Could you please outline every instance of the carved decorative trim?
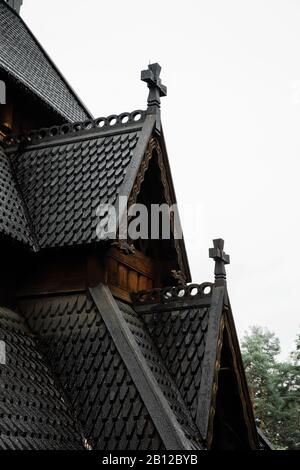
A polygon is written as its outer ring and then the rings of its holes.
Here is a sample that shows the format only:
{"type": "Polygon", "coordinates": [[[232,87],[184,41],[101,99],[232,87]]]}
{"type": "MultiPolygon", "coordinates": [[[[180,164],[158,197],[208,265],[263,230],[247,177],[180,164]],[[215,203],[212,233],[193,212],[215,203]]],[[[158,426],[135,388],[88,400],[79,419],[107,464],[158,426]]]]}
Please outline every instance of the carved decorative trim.
{"type": "MultiPolygon", "coordinates": [[[[153,156],[154,149],[156,151],[157,157],[157,162],[160,169],[161,175],[161,179],[163,187],[164,195],[167,204],[168,204],[170,208],[175,201],[172,201],[171,194],[164,163],[162,150],[158,141],[156,137],[152,137],[149,142],[144,158],[142,162],[137,176],[130,195],[128,202],[128,207],[130,207],[136,203],[138,195],[139,195],[143,181],[144,181],[146,172],[149,166],[150,161],[153,156]]],[[[186,282],[186,278],[183,273],[185,272],[184,263],[180,244],[180,240],[174,238],[174,243],[175,249],[177,253],[178,258],[178,262],[182,276],[181,280],[186,282]]],[[[172,213],[170,214],[171,220],[171,227],[172,233],[174,230],[174,214],[172,213]]]]}
{"type": "MultiPolygon", "coordinates": [[[[161,177],[164,190],[164,196],[170,208],[175,201],[172,201],[171,194],[166,171],[165,166],[163,161],[163,157],[161,149],[158,153],[158,163],[161,173],[161,177]]],[[[186,282],[186,278],[184,274],[185,271],[183,258],[181,249],[180,240],[174,237],[174,243],[175,247],[178,257],[178,263],[182,274],[181,281],[186,282]]],[[[174,215],[172,211],[170,215],[171,219],[171,229],[174,234],[174,215]]]]}
{"type": "Polygon", "coordinates": [[[128,200],[128,207],[130,207],[136,203],[138,195],[139,195],[143,181],[144,181],[146,172],[148,169],[150,161],[153,155],[153,151],[156,150],[158,156],[162,153],[160,146],[156,138],[152,137],[149,141],[147,149],[144,157],[141,164],[133,186],[131,192],[130,196],[128,200]]]}
{"type": "MultiPolygon", "coordinates": [[[[243,413],[247,428],[248,433],[249,441],[253,449],[258,449],[258,442],[254,442],[257,440],[256,430],[256,426],[252,427],[251,424],[251,420],[246,403],[248,402],[251,409],[252,409],[252,405],[251,400],[247,400],[246,394],[248,389],[248,385],[244,382],[242,372],[241,374],[240,365],[244,366],[242,364],[237,357],[236,352],[239,348],[239,344],[235,340],[234,335],[230,326],[229,317],[228,319],[229,313],[228,309],[225,309],[225,327],[227,331],[229,345],[231,352],[233,360],[233,368],[236,375],[239,393],[240,398],[242,406],[243,413]]],[[[253,415],[252,420],[254,422],[254,417],[253,415]]]]}
{"type": "Polygon", "coordinates": [[[242,410],[248,433],[249,442],[252,448],[257,450],[257,446],[252,428],[246,404],[247,400],[242,382],[240,368],[237,360],[236,351],[239,347],[237,343],[235,346],[230,325],[228,319],[228,310],[225,308],[221,318],[218,337],[216,361],[215,362],[213,383],[212,390],[211,406],[210,410],[207,440],[208,448],[210,449],[212,444],[214,428],[214,419],[216,411],[216,405],[219,382],[219,374],[221,366],[221,356],[224,340],[224,334],[226,329],[228,339],[228,343],[232,357],[233,372],[235,373],[242,410]]]}
{"type": "Polygon", "coordinates": [[[122,240],[122,239],[111,243],[111,245],[115,247],[126,254],[134,254],[135,252],[135,248],[133,244],[129,244],[126,240],[122,240]]]}
{"type": "Polygon", "coordinates": [[[223,343],[223,335],[225,324],[223,315],[221,318],[218,335],[216,355],[216,358],[214,366],[214,371],[212,389],[211,400],[211,404],[209,414],[208,428],[207,437],[207,444],[209,449],[211,448],[213,437],[213,429],[214,419],[216,411],[216,403],[218,387],[219,375],[220,368],[221,362],[221,355],[223,343]]]}
{"type": "Polygon", "coordinates": [[[134,304],[139,305],[149,304],[153,303],[158,304],[166,304],[174,302],[183,302],[211,297],[212,294],[213,284],[207,282],[200,284],[180,285],[175,287],[159,288],[154,289],[147,291],[141,291],[137,293],[132,293],[132,297],[134,304]]]}
{"type": "Polygon", "coordinates": [[[27,134],[11,136],[7,136],[4,140],[6,145],[10,146],[22,144],[37,144],[48,138],[64,137],[73,136],[83,131],[94,130],[104,130],[116,128],[122,128],[127,126],[130,124],[140,124],[145,120],[146,112],[142,110],[136,110],[130,113],[126,112],[119,115],[111,115],[107,117],[101,117],[94,120],[88,120],[83,122],[71,123],[66,123],[60,126],[55,126],[32,131],[27,134]]]}
{"type": "Polygon", "coordinates": [[[183,272],[179,270],[171,270],[171,275],[177,282],[177,284],[182,285],[184,285],[186,282],[186,278],[183,272]]]}

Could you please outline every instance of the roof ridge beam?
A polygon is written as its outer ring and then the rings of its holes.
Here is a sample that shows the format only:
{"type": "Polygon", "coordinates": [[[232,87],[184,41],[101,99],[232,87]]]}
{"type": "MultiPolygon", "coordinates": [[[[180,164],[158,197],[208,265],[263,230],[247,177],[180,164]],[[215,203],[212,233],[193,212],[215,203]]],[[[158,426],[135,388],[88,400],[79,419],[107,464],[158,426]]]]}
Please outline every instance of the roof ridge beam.
{"type": "Polygon", "coordinates": [[[95,137],[130,131],[141,128],[146,118],[146,112],[142,110],[136,110],[130,113],[122,113],[119,115],[111,115],[107,117],[100,117],[96,119],[73,123],[65,123],[61,125],[33,130],[21,135],[10,135],[5,140],[5,145],[7,149],[18,146],[29,148],[33,147],[38,147],[60,142],[80,140],[84,138],[90,138],[95,135],[95,137]]]}
{"type": "Polygon", "coordinates": [[[136,341],[119,308],[108,287],[101,284],[96,287],[89,289],[93,299],[107,327],[117,349],[122,358],[133,381],[140,394],[140,395],[167,450],[192,450],[192,446],[184,434],[171,408],[159,387],[156,380],[140,350],[136,346],[136,341]]]}
{"type": "Polygon", "coordinates": [[[225,287],[223,286],[213,287],[213,291],[209,316],[205,353],[203,361],[202,370],[201,382],[198,397],[198,408],[197,412],[196,423],[200,431],[202,436],[207,437],[209,427],[212,422],[211,410],[213,410],[213,404],[214,388],[219,370],[218,353],[220,349],[218,343],[220,331],[222,314],[224,305],[225,287]]]}

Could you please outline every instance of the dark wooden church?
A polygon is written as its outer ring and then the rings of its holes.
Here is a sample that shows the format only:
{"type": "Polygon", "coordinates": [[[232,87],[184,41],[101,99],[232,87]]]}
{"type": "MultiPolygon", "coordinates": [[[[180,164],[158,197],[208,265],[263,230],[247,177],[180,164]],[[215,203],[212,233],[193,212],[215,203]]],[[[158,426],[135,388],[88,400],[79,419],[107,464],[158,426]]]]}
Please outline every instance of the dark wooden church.
{"type": "Polygon", "coordinates": [[[129,197],[129,206],[139,201],[146,205],[165,203],[172,206],[176,201],[160,116],[160,97],[166,95],[166,88],[161,84],[159,64],[152,64],[141,74],[149,89],[148,109],[94,119],[66,81],[19,15],[22,0],[0,0],[0,79],[5,86],[5,104],[0,104],[0,251],[0,449],[98,449],[119,450],[252,449],[265,448],[266,444],[256,427],[226,286],[225,266],[230,260],[223,250],[223,240],[215,240],[209,256],[215,260],[215,283],[192,284],[188,261],[183,239],[100,241],[97,236],[97,207],[104,202],[116,204],[121,195],[129,197]]]}

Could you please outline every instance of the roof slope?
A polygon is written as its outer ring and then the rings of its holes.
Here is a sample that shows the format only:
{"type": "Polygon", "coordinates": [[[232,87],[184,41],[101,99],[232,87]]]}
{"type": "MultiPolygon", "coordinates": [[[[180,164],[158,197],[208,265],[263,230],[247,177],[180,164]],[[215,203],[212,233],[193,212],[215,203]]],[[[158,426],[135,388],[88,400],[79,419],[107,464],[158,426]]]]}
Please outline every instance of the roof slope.
{"type": "MultiPolygon", "coordinates": [[[[149,333],[146,325],[142,317],[129,306],[123,303],[119,302],[119,306],[140,350],[145,358],[148,365],[169,404],[186,435],[193,439],[195,448],[199,447],[199,441],[201,441],[201,437],[190,412],[182,397],[181,392],[176,383],[173,379],[173,375],[168,361],[163,360],[159,350],[159,345],[149,333]]],[[[181,350],[181,355],[184,355],[184,346],[181,350]]]]}
{"type": "Polygon", "coordinates": [[[99,221],[96,211],[100,204],[110,203],[115,204],[120,189],[124,181],[130,177],[129,191],[132,186],[137,168],[151,134],[155,118],[142,111],[135,111],[131,114],[126,113],[72,126],[66,125],[32,133],[18,147],[13,138],[6,149],[10,156],[14,170],[30,216],[35,238],[40,248],[97,242],[96,227],[99,221]]]}
{"type": "Polygon", "coordinates": [[[244,434],[238,435],[235,443],[236,447],[256,449],[258,443],[255,422],[237,337],[227,292],[226,283],[222,285],[207,283],[199,285],[195,284],[135,293],[135,309],[143,319],[154,344],[157,348],[164,363],[175,383],[187,407],[194,422],[206,443],[207,448],[211,448],[214,436],[218,435],[218,426],[213,418],[225,412],[230,416],[240,416],[239,432],[244,434]],[[230,370],[230,377],[225,378],[227,383],[236,380],[235,403],[230,393],[229,404],[224,401],[219,409],[218,390],[222,390],[223,379],[218,376],[226,369],[230,370]]]}
{"type": "MultiPolygon", "coordinates": [[[[3,448],[17,447],[19,435],[26,436],[31,429],[42,436],[49,423],[55,427],[57,420],[49,421],[55,408],[61,411],[61,389],[65,394],[73,415],[77,417],[84,439],[85,446],[94,449],[123,450],[187,450],[208,448],[212,444],[211,428],[216,407],[216,397],[218,386],[218,366],[226,327],[235,343],[235,334],[230,311],[224,309],[224,288],[206,283],[199,285],[182,286],[137,293],[135,308],[115,300],[108,287],[101,284],[86,291],[25,298],[19,298],[18,309],[38,339],[44,359],[39,356],[33,339],[29,337],[24,323],[14,313],[0,310],[0,339],[4,339],[9,346],[8,357],[14,367],[0,370],[5,378],[4,384],[14,383],[8,395],[6,385],[0,394],[0,408],[8,399],[13,408],[9,415],[3,414],[7,428],[13,427],[18,429],[11,440],[0,439],[3,448]],[[16,424],[20,395],[23,400],[41,400],[36,396],[40,386],[45,388],[46,403],[51,402],[43,414],[46,421],[42,431],[35,418],[16,424]],[[58,380],[56,384],[51,381],[51,371],[58,380]]],[[[256,448],[256,436],[255,423],[250,402],[243,412],[251,447],[256,448]]],[[[59,438],[61,446],[68,445],[68,428],[70,421],[62,421],[63,436],[59,438]]],[[[240,371],[240,394],[248,394],[242,371],[240,371]]],[[[37,448],[43,448],[47,445],[42,439],[32,444],[37,448]]],[[[29,414],[26,403],[21,413],[29,414]]],[[[76,446],[78,435],[75,428],[74,441],[76,446]]],[[[238,369],[240,360],[236,355],[236,365],[238,369]]],[[[233,347],[238,353],[238,344],[233,347]]],[[[25,448],[26,442],[19,446],[25,448]]]]}
{"type": "Polygon", "coordinates": [[[190,411],[192,418],[196,421],[200,386],[202,374],[202,366],[206,344],[207,331],[208,327],[209,306],[196,306],[191,308],[177,309],[175,305],[171,311],[162,310],[158,314],[150,314],[144,313],[143,316],[153,341],[158,349],[166,367],[176,384],[186,405],[190,411]]]}
{"type": "Polygon", "coordinates": [[[0,232],[26,244],[33,246],[33,241],[31,236],[30,229],[26,216],[26,212],[20,195],[16,183],[9,160],[0,146],[0,198],[1,202],[0,207],[0,232]]]}
{"type": "Polygon", "coordinates": [[[24,319],[17,314],[9,310],[0,308],[0,340],[5,343],[6,363],[1,362],[0,367],[0,449],[34,450],[53,449],[83,449],[83,445],[80,432],[70,409],[40,353],[36,342],[25,324],[24,319]]]}
{"type": "MultiPolygon", "coordinates": [[[[203,371],[206,352],[212,347],[207,341],[209,328],[209,324],[215,318],[211,303],[213,291],[213,285],[209,283],[204,283],[200,285],[193,284],[186,286],[152,290],[154,291],[136,293],[136,301],[135,308],[144,321],[153,342],[158,350],[167,370],[174,381],[189,412],[204,438],[207,436],[199,419],[199,411],[204,403],[200,400],[201,386],[204,382],[203,371]]],[[[208,401],[211,393],[208,393],[208,401]]]]}
{"type": "Polygon", "coordinates": [[[0,67],[31,91],[69,122],[73,122],[85,120],[92,117],[89,113],[38,42],[18,14],[12,9],[8,5],[5,1],[0,0],[0,36],[1,40],[0,63],[0,67]]]}
{"type": "MultiPolygon", "coordinates": [[[[172,449],[183,450],[203,448],[203,440],[196,422],[182,396],[182,392],[168,369],[169,364],[162,357],[155,341],[155,336],[151,336],[142,315],[137,313],[129,306],[115,301],[107,286],[101,285],[83,293],[40,297],[20,300],[19,307],[30,327],[39,338],[47,359],[65,392],[78,418],[88,443],[94,449],[124,450],[129,449],[172,449]]],[[[187,338],[178,344],[182,357],[189,353],[187,338]]],[[[210,296],[205,301],[208,305],[210,296]]]]}
{"type": "Polygon", "coordinates": [[[31,327],[40,337],[47,355],[81,422],[86,438],[93,449],[128,450],[140,449],[157,450],[165,448],[162,441],[131,377],[98,310],[90,296],[86,293],[81,294],[24,301],[21,305],[21,309],[31,327]]]}

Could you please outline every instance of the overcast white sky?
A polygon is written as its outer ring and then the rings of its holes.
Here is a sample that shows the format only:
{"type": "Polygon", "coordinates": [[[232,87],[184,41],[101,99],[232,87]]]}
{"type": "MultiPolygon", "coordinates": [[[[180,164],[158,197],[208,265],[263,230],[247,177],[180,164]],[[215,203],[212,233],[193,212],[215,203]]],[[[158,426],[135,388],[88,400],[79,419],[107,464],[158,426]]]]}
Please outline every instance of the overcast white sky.
{"type": "Polygon", "coordinates": [[[280,337],[285,357],[291,348],[300,325],[299,313],[300,253],[299,175],[300,169],[300,2],[296,0],[108,0],[24,0],[22,16],[76,91],[95,117],[146,107],[147,85],[140,81],[140,71],[150,62],[159,62],[163,68],[161,76],[164,84],[168,86],[168,96],[162,100],[162,119],[177,196],[180,207],[193,281],[200,282],[213,279],[213,263],[207,256],[214,237],[224,237],[226,250],[231,256],[231,264],[227,270],[230,297],[240,337],[250,324],[263,325],[274,331],[280,337]],[[195,202],[199,222],[188,216],[195,202]]]}

